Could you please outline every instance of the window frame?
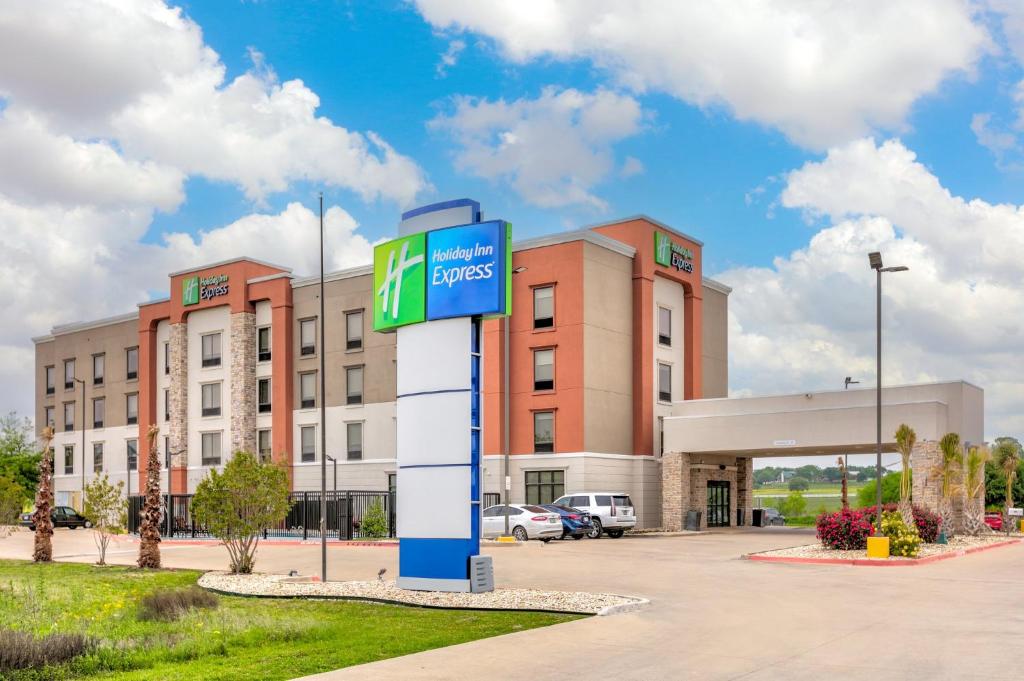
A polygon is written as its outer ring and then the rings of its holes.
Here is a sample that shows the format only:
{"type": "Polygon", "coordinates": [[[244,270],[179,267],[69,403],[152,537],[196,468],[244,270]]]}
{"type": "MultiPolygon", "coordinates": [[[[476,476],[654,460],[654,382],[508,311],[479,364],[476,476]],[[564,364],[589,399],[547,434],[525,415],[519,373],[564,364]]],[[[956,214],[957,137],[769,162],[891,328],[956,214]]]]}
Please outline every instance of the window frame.
{"type": "Polygon", "coordinates": [[[256,338],[257,362],[266,362],[272,360],[272,335],[271,326],[261,326],[256,328],[256,338]],[[261,336],[265,333],[266,337],[266,345],[264,349],[261,336]]]}
{"type": "Polygon", "coordinates": [[[127,425],[134,425],[138,423],[138,392],[134,393],[127,393],[125,398],[126,420],[127,425]],[[132,417],[130,406],[134,396],[135,408],[135,413],[132,417]]]}
{"type": "Polygon", "coordinates": [[[314,409],[317,405],[317,394],[318,390],[317,371],[308,371],[299,373],[299,405],[300,409],[314,409]],[[312,377],[312,398],[307,399],[305,395],[303,383],[308,375],[312,377]]]}
{"type": "Polygon", "coordinates": [[[129,472],[138,470],[138,439],[134,438],[126,439],[126,465],[129,472]],[[135,451],[134,458],[132,455],[132,451],[133,447],[135,451]],[[134,466],[133,463],[133,457],[134,459],[134,466]]]}
{"type": "Polygon", "coordinates": [[[74,475],[74,444],[64,444],[64,475],[74,475]]]}
{"type": "Polygon", "coordinates": [[[170,419],[170,389],[166,387],[163,391],[164,401],[164,421],[169,423],[170,419]]]}
{"type": "Polygon", "coordinates": [[[363,460],[364,438],[365,430],[363,421],[351,421],[345,423],[346,429],[346,460],[353,461],[363,460]],[[352,449],[351,435],[353,426],[357,428],[359,436],[358,449],[352,449]]]}
{"type": "Polygon", "coordinates": [[[170,353],[170,342],[166,340],[163,344],[164,350],[164,374],[169,375],[171,370],[170,353]]]}
{"type": "Polygon", "coordinates": [[[550,391],[555,389],[555,383],[554,379],[555,375],[555,348],[550,347],[548,348],[537,348],[533,349],[533,386],[534,391],[550,391]],[[539,366],[550,366],[551,379],[538,379],[538,370],[539,366]],[[549,365],[538,365],[538,356],[542,353],[550,353],[551,360],[549,365]]]}
{"type": "Polygon", "coordinates": [[[104,442],[93,442],[93,474],[102,473],[104,469],[104,442]],[[97,454],[98,456],[98,467],[97,464],[97,454]]]}
{"type": "Polygon", "coordinates": [[[125,348],[126,374],[126,381],[138,380],[139,364],[139,350],[138,346],[125,348]],[[135,367],[134,372],[131,368],[132,364],[132,357],[134,357],[134,361],[135,367]]]}
{"type": "Polygon", "coordinates": [[[657,332],[659,345],[665,347],[672,347],[672,308],[662,305],[658,305],[658,311],[657,332]],[[667,334],[663,333],[662,322],[662,313],[666,313],[668,317],[668,322],[667,334]]]}
{"type": "Polygon", "coordinates": [[[346,351],[349,352],[361,351],[363,347],[365,318],[363,309],[345,311],[346,351]],[[353,326],[352,321],[354,317],[359,317],[358,330],[358,338],[352,339],[352,332],[353,326]]]}
{"type": "Polygon", "coordinates": [[[303,319],[298,320],[299,324],[299,351],[300,357],[308,357],[315,356],[317,351],[317,317],[308,317],[303,319]],[[306,324],[312,324],[312,341],[310,345],[304,344],[303,331],[306,324]]]}
{"type": "Polygon", "coordinates": [[[533,412],[533,433],[534,447],[533,451],[536,453],[553,453],[555,441],[555,414],[554,410],[539,410],[533,412]],[[550,418],[550,427],[551,437],[549,442],[541,442],[538,438],[538,417],[547,416],[550,418]]]}
{"type": "Polygon", "coordinates": [[[545,284],[532,287],[533,303],[533,329],[545,329],[554,327],[555,311],[555,284],[545,284]],[[538,317],[538,292],[542,291],[550,291],[550,316],[546,317],[538,317]]]}
{"type": "Polygon", "coordinates": [[[257,413],[260,414],[272,413],[272,377],[259,377],[257,380],[257,413]],[[267,387],[266,394],[266,402],[262,402],[262,387],[265,383],[267,387]]]}
{"type": "Polygon", "coordinates": [[[222,414],[222,396],[221,381],[212,381],[200,384],[200,399],[201,417],[208,418],[220,417],[222,414]],[[216,386],[216,406],[207,406],[207,389],[211,387],[211,402],[213,395],[212,387],[216,386]]]}
{"type": "Polygon", "coordinates": [[[92,399],[93,415],[93,428],[96,429],[103,428],[105,420],[105,397],[96,397],[92,399]],[[97,404],[100,408],[99,418],[97,418],[97,404]]]}
{"type": "Polygon", "coordinates": [[[268,428],[258,428],[256,435],[256,447],[258,460],[262,463],[268,463],[272,462],[273,455],[272,436],[272,429],[268,428]],[[261,440],[265,433],[267,439],[266,456],[264,458],[264,450],[261,445],[261,440]]]}
{"type": "Polygon", "coordinates": [[[64,387],[65,391],[73,391],[74,389],[76,372],[76,359],[74,358],[63,360],[64,374],[64,387]],[[69,379],[68,370],[69,366],[71,370],[70,381],[69,379]]]}
{"type": "Polygon", "coordinates": [[[48,365],[44,367],[44,386],[46,395],[51,395],[55,394],[55,365],[48,365]]]}
{"type": "Polygon", "coordinates": [[[97,353],[92,355],[93,385],[96,386],[101,386],[104,384],[105,376],[105,353],[97,353]],[[97,373],[97,360],[99,360],[99,370],[97,373]]]}
{"type": "Polygon", "coordinates": [[[222,459],[223,439],[223,435],[222,431],[206,431],[200,433],[201,437],[200,447],[201,461],[201,466],[215,467],[221,465],[222,459]],[[207,450],[206,446],[208,437],[212,438],[215,435],[217,439],[217,454],[216,458],[207,455],[207,450]]]}
{"type": "Polygon", "coordinates": [[[317,424],[306,424],[300,426],[300,462],[305,463],[312,463],[317,461],[317,424]],[[313,434],[312,450],[307,457],[307,451],[305,446],[304,437],[305,432],[311,430],[313,434]]]}
{"type": "Polygon", "coordinates": [[[534,505],[549,504],[565,495],[565,469],[541,469],[524,471],[524,497],[526,505],[534,505]],[[543,490],[548,487],[550,494],[550,501],[544,501],[543,490]],[[550,474],[551,480],[545,482],[542,478],[544,474],[550,474]],[[531,501],[531,491],[535,491],[537,501],[531,501]],[[557,474],[559,481],[554,480],[557,474]],[[531,477],[536,477],[532,481],[531,477]]]}
{"type": "Polygon", "coordinates": [[[672,363],[657,361],[658,369],[657,385],[658,393],[658,398],[659,402],[672,403],[672,363]],[[667,370],[668,390],[667,392],[663,390],[662,380],[663,374],[663,370],[667,370]]]}
{"type": "Polygon", "coordinates": [[[222,366],[223,344],[222,332],[218,331],[200,334],[201,352],[201,368],[212,368],[222,366]],[[210,355],[207,354],[207,339],[211,339],[210,343],[210,355]],[[216,354],[213,354],[213,347],[214,342],[212,339],[216,339],[216,354]]]}
{"type": "Polygon", "coordinates": [[[345,374],[346,406],[362,405],[364,396],[365,365],[352,365],[345,367],[345,374]],[[357,371],[359,374],[359,393],[353,393],[350,386],[352,382],[350,379],[352,373],[357,371]]]}
{"type": "Polygon", "coordinates": [[[64,432],[73,432],[75,428],[76,408],[76,402],[71,401],[69,402],[63,402],[64,412],[63,417],[64,432]],[[70,420],[68,417],[69,414],[68,409],[70,405],[70,420]]]}
{"type": "Polygon", "coordinates": [[[55,407],[52,405],[44,405],[44,427],[48,426],[55,429],[55,407]]]}

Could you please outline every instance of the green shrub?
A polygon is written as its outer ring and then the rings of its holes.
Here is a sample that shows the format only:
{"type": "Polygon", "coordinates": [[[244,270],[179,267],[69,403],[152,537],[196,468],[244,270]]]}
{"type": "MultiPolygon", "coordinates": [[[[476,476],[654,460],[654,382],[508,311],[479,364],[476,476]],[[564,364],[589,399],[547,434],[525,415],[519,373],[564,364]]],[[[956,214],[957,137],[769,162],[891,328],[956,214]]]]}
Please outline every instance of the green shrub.
{"type": "Polygon", "coordinates": [[[25,491],[11,478],[6,476],[0,475],[0,525],[14,525],[18,523],[19,515],[21,513],[25,497],[25,491]]]}
{"type": "MultiPolygon", "coordinates": [[[[901,472],[891,472],[883,475],[882,488],[882,500],[883,504],[897,504],[900,500],[900,492],[901,472]]],[[[876,481],[871,481],[862,487],[857,494],[857,505],[861,507],[874,506],[876,503],[877,485],[876,481]]]]}
{"type": "Polygon", "coordinates": [[[807,511],[807,503],[802,493],[798,491],[792,491],[785,500],[780,500],[778,505],[780,513],[788,518],[804,516],[807,511]]]}
{"type": "Polygon", "coordinates": [[[899,512],[889,512],[883,510],[882,519],[882,533],[890,539],[890,555],[913,558],[918,557],[922,540],[916,528],[908,527],[904,522],[899,512]]]}
{"type": "Polygon", "coordinates": [[[389,535],[388,521],[380,501],[374,501],[368,508],[363,517],[360,528],[360,536],[366,538],[382,538],[389,535]]]}
{"type": "Polygon", "coordinates": [[[7,678],[6,672],[22,669],[36,669],[49,665],[58,665],[90,652],[97,646],[94,640],[81,634],[55,633],[39,638],[28,633],[4,629],[0,629],[0,677],[7,678]]]}
{"type": "Polygon", "coordinates": [[[810,483],[806,478],[800,476],[791,478],[788,484],[789,491],[805,491],[809,489],[810,483]]]}
{"type": "Polygon", "coordinates": [[[153,592],[142,598],[139,604],[139,619],[146,621],[174,621],[182,617],[191,609],[212,609],[218,607],[220,601],[216,595],[197,586],[192,586],[184,589],[161,589],[153,592]]]}

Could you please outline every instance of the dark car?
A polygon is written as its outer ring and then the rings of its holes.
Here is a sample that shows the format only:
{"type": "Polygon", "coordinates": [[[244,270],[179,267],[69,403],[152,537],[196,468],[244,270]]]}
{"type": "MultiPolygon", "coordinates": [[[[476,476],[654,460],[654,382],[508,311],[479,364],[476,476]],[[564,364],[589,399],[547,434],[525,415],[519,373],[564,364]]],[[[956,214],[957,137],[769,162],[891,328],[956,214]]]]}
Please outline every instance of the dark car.
{"type": "MultiPolygon", "coordinates": [[[[91,527],[91,523],[71,507],[63,506],[56,506],[51,513],[51,517],[54,528],[66,527],[73,530],[82,527],[87,528],[91,527]]],[[[25,526],[34,532],[35,528],[31,513],[23,513],[21,516],[21,525],[25,526]]]]}
{"type": "Polygon", "coordinates": [[[563,527],[563,532],[561,538],[571,537],[577,540],[581,539],[592,531],[593,527],[589,513],[571,507],[555,504],[545,504],[540,507],[559,514],[563,527]]]}
{"type": "Polygon", "coordinates": [[[995,531],[1001,531],[1003,527],[1003,518],[1001,514],[997,512],[990,512],[985,514],[984,519],[985,524],[995,531]]]}
{"type": "Polygon", "coordinates": [[[776,508],[765,508],[763,511],[763,518],[762,522],[763,526],[785,526],[785,516],[780,513],[776,508]]]}

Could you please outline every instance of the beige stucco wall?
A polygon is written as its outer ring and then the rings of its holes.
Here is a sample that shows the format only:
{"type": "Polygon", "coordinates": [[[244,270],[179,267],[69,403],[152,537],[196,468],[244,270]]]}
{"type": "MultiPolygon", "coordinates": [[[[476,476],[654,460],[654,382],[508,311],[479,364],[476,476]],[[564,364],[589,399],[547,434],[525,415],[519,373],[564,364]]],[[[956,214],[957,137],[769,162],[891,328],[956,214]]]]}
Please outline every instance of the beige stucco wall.
{"type": "Polygon", "coordinates": [[[703,296],[702,345],[703,398],[728,397],[728,294],[717,286],[705,284],[702,288],[703,296]]]}
{"type": "Polygon", "coordinates": [[[633,369],[632,336],[632,260],[628,257],[584,241],[583,246],[583,356],[583,442],[587,451],[613,453],[630,453],[632,446],[632,373],[633,369]]]}

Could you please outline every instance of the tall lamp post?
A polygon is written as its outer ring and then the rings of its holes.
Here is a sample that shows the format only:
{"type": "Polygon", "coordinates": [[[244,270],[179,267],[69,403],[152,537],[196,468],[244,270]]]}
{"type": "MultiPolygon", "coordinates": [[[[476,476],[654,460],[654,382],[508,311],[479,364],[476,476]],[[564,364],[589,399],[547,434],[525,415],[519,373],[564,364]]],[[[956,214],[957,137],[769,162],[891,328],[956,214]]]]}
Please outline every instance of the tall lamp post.
{"type": "Polygon", "coordinates": [[[882,378],[882,339],[881,330],[882,274],[888,272],[901,272],[910,269],[905,266],[899,266],[883,267],[882,258],[880,252],[872,252],[868,254],[870,267],[876,271],[876,420],[876,533],[881,535],[882,501],[882,378]]]}
{"type": "MultiPolygon", "coordinates": [[[[503,496],[504,508],[504,537],[510,536],[510,489],[511,485],[510,474],[510,349],[510,329],[511,313],[503,319],[504,347],[504,360],[503,377],[504,389],[503,420],[504,424],[503,441],[503,480],[504,492],[503,496]]],[[[512,275],[518,274],[529,269],[521,266],[512,269],[512,275]]]]}
{"type": "Polygon", "coordinates": [[[82,451],[81,460],[82,464],[81,477],[81,502],[82,511],[84,511],[85,492],[86,484],[85,466],[86,458],[86,403],[85,390],[86,384],[84,380],[74,377],[73,381],[81,385],[82,419],[81,447],[82,451]]]}
{"type": "Polygon", "coordinates": [[[324,286],[324,237],[323,196],[322,191],[319,196],[320,258],[320,268],[319,291],[320,302],[319,327],[320,401],[320,459],[321,467],[320,524],[321,552],[321,581],[327,583],[327,552],[326,535],[327,527],[326,518],[327,512],[326,489],[326,416],[325,412],[326,400],[325,361],[325,309],[324,286]]]}

